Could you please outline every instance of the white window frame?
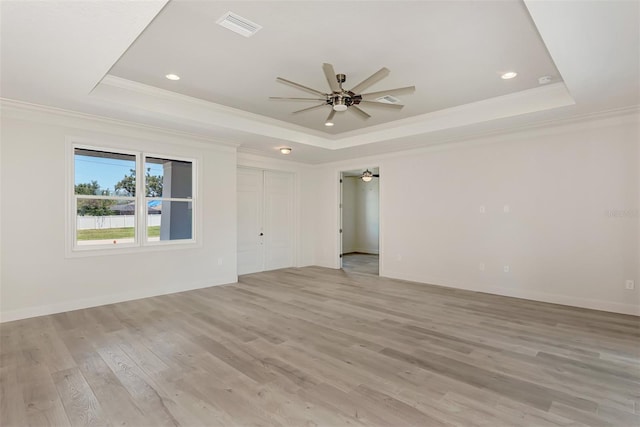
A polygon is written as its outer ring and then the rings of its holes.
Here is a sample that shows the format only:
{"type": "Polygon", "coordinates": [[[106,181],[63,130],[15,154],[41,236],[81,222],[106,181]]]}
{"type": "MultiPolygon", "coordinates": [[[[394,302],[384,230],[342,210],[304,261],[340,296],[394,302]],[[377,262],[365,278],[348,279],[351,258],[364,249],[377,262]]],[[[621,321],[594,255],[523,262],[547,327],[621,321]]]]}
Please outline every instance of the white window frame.
{"type": "Polygon", "coordinates": [[[133,253],[143,251],[200,247],[201,243],[198,237],[201,215],[198,198],[199,192],[199,177],[198,168],[199,162],[197,158],[183,156],[159,152],[149,152],[142,150],[133,150],[111,145],[92,145],[69,140],[67,146],[68,150],[67,163],[67,183],[65,187],[67,204],[66,249],[67,257],[106,255],[114,254],[133,253]],[[192,194],[189,200],[192,204],[191,239],[148,241],[147,232],[148,217],[147,206],[147,199],[157,199],[171,201],[185,201],[187,198],[147,198],[146,193],[146,180],[145,159],[148,157],[187,162],[192,164],[192,194]],[[75,195],[75,149],[83,149],[101,152],[129,155],[135,156],[136,184],[136,197],[122,196],[117,197],[107,196],[75,195]],[[83,245],[77,245],[77,200],[79,199],[128,199],[136,201],[134,243],[83,245]]]}
{"type": "Polygon", "coordinates": [[[140,161],[140,165],[142,169],[142,194],[144,205],[140,207],[138,214],[143,215],[144,220],[143,239],[141,240],[145,246],[153,246],[176,245],[187,243],[195,243],[196,230],[197,182],[196,163],[195,159],[184,157],[155,153],[145,152],[141,152],[142,157],[140,161]],[[190,162],[192,166],[192,194],[191,199],[185,198],[159,197],[146,197],[146,173],[145,166],[147,157],[168,160],[172,160],[186,162],[190,162]],[[192,212],[191,225],[192,223],[191,239],[148,241],[147,237],[148,221],[147,200],[174,201],[182,202],[187,201],[192,202],[192,212]]]}

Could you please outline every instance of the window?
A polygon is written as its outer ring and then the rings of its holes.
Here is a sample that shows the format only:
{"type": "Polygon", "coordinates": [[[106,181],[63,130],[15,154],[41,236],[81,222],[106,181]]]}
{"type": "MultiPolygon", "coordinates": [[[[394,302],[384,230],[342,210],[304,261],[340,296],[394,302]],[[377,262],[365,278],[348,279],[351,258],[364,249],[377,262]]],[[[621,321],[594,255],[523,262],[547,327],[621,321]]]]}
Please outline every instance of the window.
{"type": "Polygon", "coordinates": [[[74,146],[73,151],[74,178],[73,195],[73,249],[79,250],[160,245],[170,243],[194,242],[194,183],[195,161],[160,155],[74,146]]]}
{"type": "Polygon", "coordinates": [[[145,157],[145,200],[147,208],[147,241],[154,241],[192,239],[193,231],[193,187],[192,183],[193,171],[193,164],[189,161],[181,161],[152,157],[145,157]]]}

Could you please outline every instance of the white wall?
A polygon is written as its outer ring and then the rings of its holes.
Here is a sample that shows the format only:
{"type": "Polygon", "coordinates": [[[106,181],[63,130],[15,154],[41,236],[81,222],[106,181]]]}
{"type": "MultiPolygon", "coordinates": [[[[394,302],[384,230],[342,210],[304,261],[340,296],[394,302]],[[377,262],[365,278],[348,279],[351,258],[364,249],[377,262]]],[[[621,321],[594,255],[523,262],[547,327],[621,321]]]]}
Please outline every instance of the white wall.
{"type": "Polygon", "coordinates": [[[236,191],[235,187],[236,159],[235,147],[221,145],[177,134],[110,121],[3,104],[1,125],[2,241],[0,310],[3,321],[62,311],[236,281],[236,191]],[[202,210],[199,245],[188,249],[171,249],[103,256],[65,257],[66,186],[65,171],[66,141],[70,136],[97,145],[121,146],[131,149],[178,156],[199,158],[201,176],[199,200],[202,210]]]}
{"type": "Polygon", "coordinates": [[[358,177],[344,177],[343,182],[343,222],[342,226],[343,232],[343,253],[357,252],[373,254],[378,254],[379,250],[379,178],[374,178],[369,182],[364,182],[358,177]]]}
{"type": "Polygon", "coordinates": [[[236,201],[235,178],[237,165],[295,172],[296,176],[296,265],[338,266],[339,171],[380,165],[380,267],[381,275],[461,288],[628,313],[640,313],[638,291],[640,281],[639,242],[640,156],[638,119],[625,116],[519,132],[433,148],[318,166],[312,166],[235,152],[235,148],[184,135],[107,120],[3,105],[0,140],[1,245],[0,272],[0,319],[9,320],[236,281],[236,201]],[[65,139],[72,136],[95,142],[201,159],[202,234],[199,247],[130,254],[73,258],[65,256],[65,139]],[[635,279],[635,291],[624,291],[624,279],[635,279]],[[34,221],[44,205],[49,211],[46,221],[34,221]],[[511,272],[503,273],[503,265],[510,265],[511,272]]]}
{"type": "Polygon", "coordinates": [[[331,202],[337,200],[338,188],[331,180],[337,173],[366,164],[379,164],[382,178],[380,191],[381,261],[380,271],[383,276],[611,311],[640,314],[639,289],[639,143],[640,135],[637,114],[524,131],[427,149],[322,166],[316,172],[323,188],[317,191],[318,227],[316,235],[316,262],[321,265],[337,268],[337,218],[331,202]],[[635,291],[624,290],[625,279],[635,279],[635,291]]]}

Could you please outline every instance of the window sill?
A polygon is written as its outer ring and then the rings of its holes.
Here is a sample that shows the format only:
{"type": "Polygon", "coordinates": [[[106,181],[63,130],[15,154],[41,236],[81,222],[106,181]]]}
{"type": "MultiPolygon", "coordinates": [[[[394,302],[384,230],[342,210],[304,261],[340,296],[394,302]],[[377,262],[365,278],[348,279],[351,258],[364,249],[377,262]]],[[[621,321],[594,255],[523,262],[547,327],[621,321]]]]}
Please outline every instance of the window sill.
{"type": "Polygon", "coordinates": [[[101,245],[80,247],[76,246],[66,251],[65,258],[77,258],[103,256],[134,254],[139,254],[163,251],[194,249],[201,248],[202,244],[198,241],[194,240],[180,240],[182,241],[164,242],[154,242],[143,245],[129,244],[122,244],[117,246],[101,245]]]}

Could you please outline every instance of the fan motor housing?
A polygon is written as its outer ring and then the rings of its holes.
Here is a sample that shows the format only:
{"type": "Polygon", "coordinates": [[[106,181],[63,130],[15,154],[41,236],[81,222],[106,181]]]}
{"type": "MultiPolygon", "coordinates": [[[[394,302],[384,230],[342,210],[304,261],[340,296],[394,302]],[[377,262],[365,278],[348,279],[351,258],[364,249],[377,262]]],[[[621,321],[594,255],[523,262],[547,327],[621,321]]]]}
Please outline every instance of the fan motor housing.
{"type": "Polygon", "coordinates": [[[352,92],[348,91],[344,91],[341,93],[336,93],[329,97],[328,103],[333,106],[345,106],[344,110],[340,107],[338,109],[334,108],[337,111],[344,111],[348,107],[355,104],[359,104],[361,100],[361,96],[357,96],[352,92]]]}

